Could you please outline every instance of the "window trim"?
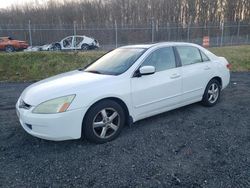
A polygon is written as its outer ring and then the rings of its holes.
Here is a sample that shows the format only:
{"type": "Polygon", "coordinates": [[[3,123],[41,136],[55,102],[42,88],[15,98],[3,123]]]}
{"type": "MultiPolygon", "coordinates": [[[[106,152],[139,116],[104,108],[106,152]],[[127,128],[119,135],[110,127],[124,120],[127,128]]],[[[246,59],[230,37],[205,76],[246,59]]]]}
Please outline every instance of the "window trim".
{"type": "MultiPolygon", "coordinates": [[[[161,72],[164,71],[169,70],[180,67],[181,66],[179,60],[175,51],[175,50],[174,46],[162,46],[164,47],[160,47],[155,49],[151,52],[145,56],[141,62],[135,70],[132,75],[132,78],[137,77],[139,77],[136,75],[138,75],[137,73],[141,67],[141,66],[150,55],[156,51],[161,49],[164,48],[172,48],[174,54],[175,60],[175,67],[173,68],[168,69],[160,71],[157,72],[161,72]]],[[[150,50],[150,49],[151,48],[147,49],[150,50]]],[[[156,71],[155,73],[157,73],[156,71]]]]}
{"type": "Polygon", "coordinates": [[[199,49],[200,54],[202,61],[203,62],[207,62],[211,61],[209,57],[201,50],[199,49]],[[205,55],[208,60],[205,61],[202,56],[202,53],[205,55]]]}

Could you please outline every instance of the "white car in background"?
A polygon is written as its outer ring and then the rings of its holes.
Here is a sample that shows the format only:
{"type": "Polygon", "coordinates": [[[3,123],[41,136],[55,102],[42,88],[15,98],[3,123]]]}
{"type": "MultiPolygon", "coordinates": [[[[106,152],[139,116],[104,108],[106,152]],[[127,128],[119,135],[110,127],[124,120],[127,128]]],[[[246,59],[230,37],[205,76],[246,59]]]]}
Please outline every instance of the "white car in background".
{"type": "Polygon", "coordinates": [[[77,36],[69,36],[63,39],[59,42],[54,43],[52,49],[57,51],[64,50],[89,50],[99,48],[99,43],[96,39],[85,36],[75,35],[77,36]]]}
{"type": "Polygon", "coordinates": [[[110,141],[117,137],[125,124],[129,124],[148,117],[200,101],[206,106],[214,106],[219,100],[221,91],[229,84],[230,76],[230,65],[225,58],[219,57],[202,47],[198,45],[187,43],[173,43],[168,42],[148,45],[139,45],[127,46],[116,49],[108,53],[93,63],[84,68],[55,76],[33,84],[24,90],[17,102],[16,106],[18,117],[23,128],[30,134],[37,137],[50,140],[58,140],[77,139],[82,136],[95,143],[102,143],[110,141]]]}

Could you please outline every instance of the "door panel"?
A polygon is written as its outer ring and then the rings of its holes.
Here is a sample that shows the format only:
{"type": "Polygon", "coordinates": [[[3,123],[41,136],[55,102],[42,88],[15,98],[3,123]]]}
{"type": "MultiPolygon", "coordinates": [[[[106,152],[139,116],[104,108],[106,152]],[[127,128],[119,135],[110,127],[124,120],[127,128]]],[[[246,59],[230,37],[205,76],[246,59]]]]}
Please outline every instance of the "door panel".
{"type": "Polygon", "coordinates": [[[179,54],[182,65],[182,75],[183,79],[182,88],[182,96],[183,94],[182,101],[184,102],[195,99],[202,98],[205,88],[213,73],[212,70],[212,65],[210,61],[207,61],[208,59],[204,62],[203,63],[205,57],[202,57],[200,50],[198,48],[191,46],[178,46],[176,47],[178,54],[179,54]]]}
{"type": "Polygon", "coordinates": [[[181,98],[181,87],[182,81],[181,72],[181,68],[176,68],[158,72],[152,75],[143,76],[138,78],[136,77],[131,79],[132,101],[136,116],[149,116],[156,111],[160,112],[162,108],[172,106],[180,102],[181,98]]]}
{"type": "Polygon", "coordinates": [[[154,66],[156,71],[153,75],[143,75],[145,76],[131,78],[131,92],[132,102],[135,114],[138,118],[142,118],[146,117],[163,112],[168,109],[180,102],[181,98],[182,84],[182,78],[181,67],[177,68],[176,60],[176,56],[172,47],[164,47],[157,49],[150,54],[149,55],[142,64],[141,67],[146,66],[154,66]]]}
{"type": "Polygon", "coordinates": [[[81,45],[83,44],[84,37],[80,36],[78,36],[74,38],[74,49],[81,49],[81,45]]]}
{"type": "Polygon", "coordinates": [[[203,95],[205,88],[207,84],[210,79],[212,73],[211,64],[210,62],[201,62],[203,63],[198,63],[182,67],[183,84],[182,89],[183,93],[183,97],[182,100],[185,101],[191,100],[195,98],[201,98],[203,95]]]}

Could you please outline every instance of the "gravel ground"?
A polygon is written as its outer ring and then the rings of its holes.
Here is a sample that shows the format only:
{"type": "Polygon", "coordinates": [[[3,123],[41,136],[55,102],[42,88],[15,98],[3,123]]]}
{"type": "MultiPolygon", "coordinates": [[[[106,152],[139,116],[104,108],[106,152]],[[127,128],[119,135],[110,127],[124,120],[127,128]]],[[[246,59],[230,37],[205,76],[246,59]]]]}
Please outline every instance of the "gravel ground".
{"type": "Polygon", "coordinates": [[[31,136],[22,129],[16,117],[14,105],[21,92],[30,83],[0,83],[0,187],[121,187],[221,187],[225,188],[250,187],[250,73],[233,73],[231,83],[227,89],[223,91],[221,99],[217,106],[210,108],[203,107],[199,104],[194,104],[137,122],[131,128],[125,127],[119,138],[112,142],[101,145],[96,145],[80,140],[56,142],[42,140],[31,136]]]}

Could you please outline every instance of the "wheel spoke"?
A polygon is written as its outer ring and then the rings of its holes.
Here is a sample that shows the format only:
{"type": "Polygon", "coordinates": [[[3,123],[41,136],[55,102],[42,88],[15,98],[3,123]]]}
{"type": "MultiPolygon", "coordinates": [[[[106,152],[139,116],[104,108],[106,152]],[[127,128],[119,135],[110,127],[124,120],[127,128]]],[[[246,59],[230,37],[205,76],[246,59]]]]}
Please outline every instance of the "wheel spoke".
{"type": "Polygon", "coordinates": [[[118,113],[115,111],[109,118],[111,122],[118,116],[118,113]]]}
{"type": "Polygon", "coordinates": [[[116,125],[112,123],[108,126],[111,126],[109,127],[115,131],[118,129],[118,125],[117,127],[116,125]]]}
{"type": "Polygon", "coordinates": [[[212,89],[213,93],[215,90],[215,86],[216,85],[212,84],[212,89]]]}
{"type": "Polygon", "coordinates": [[[100,122],[95,122],[93,123],[93,127],[96,128],[104,127],[105,125],[106,124],[102,121],[100,122]]]}
{"type": "Polygon", "coordinates": [[[210,94],[213,94],[213,91],[212,90],[208,90],[209,95],[210,94]]]}
{"type": "Polygon", "coordinates": [[[211,101],[213,99],[213,95],[210,95],[209,99],[207,100],[211,101]]]}
{"type": "Polygon", "coordinates": [[[103,119],[106,119],[107,117],[106,109],[103,109],[101,112],[103,119]]]}
{"type": "Polygon", "coordinates": [[[103,127],[102,130],[100,137],[103,138],[105,138],[107,130],[107,127],[103,127]]]}

